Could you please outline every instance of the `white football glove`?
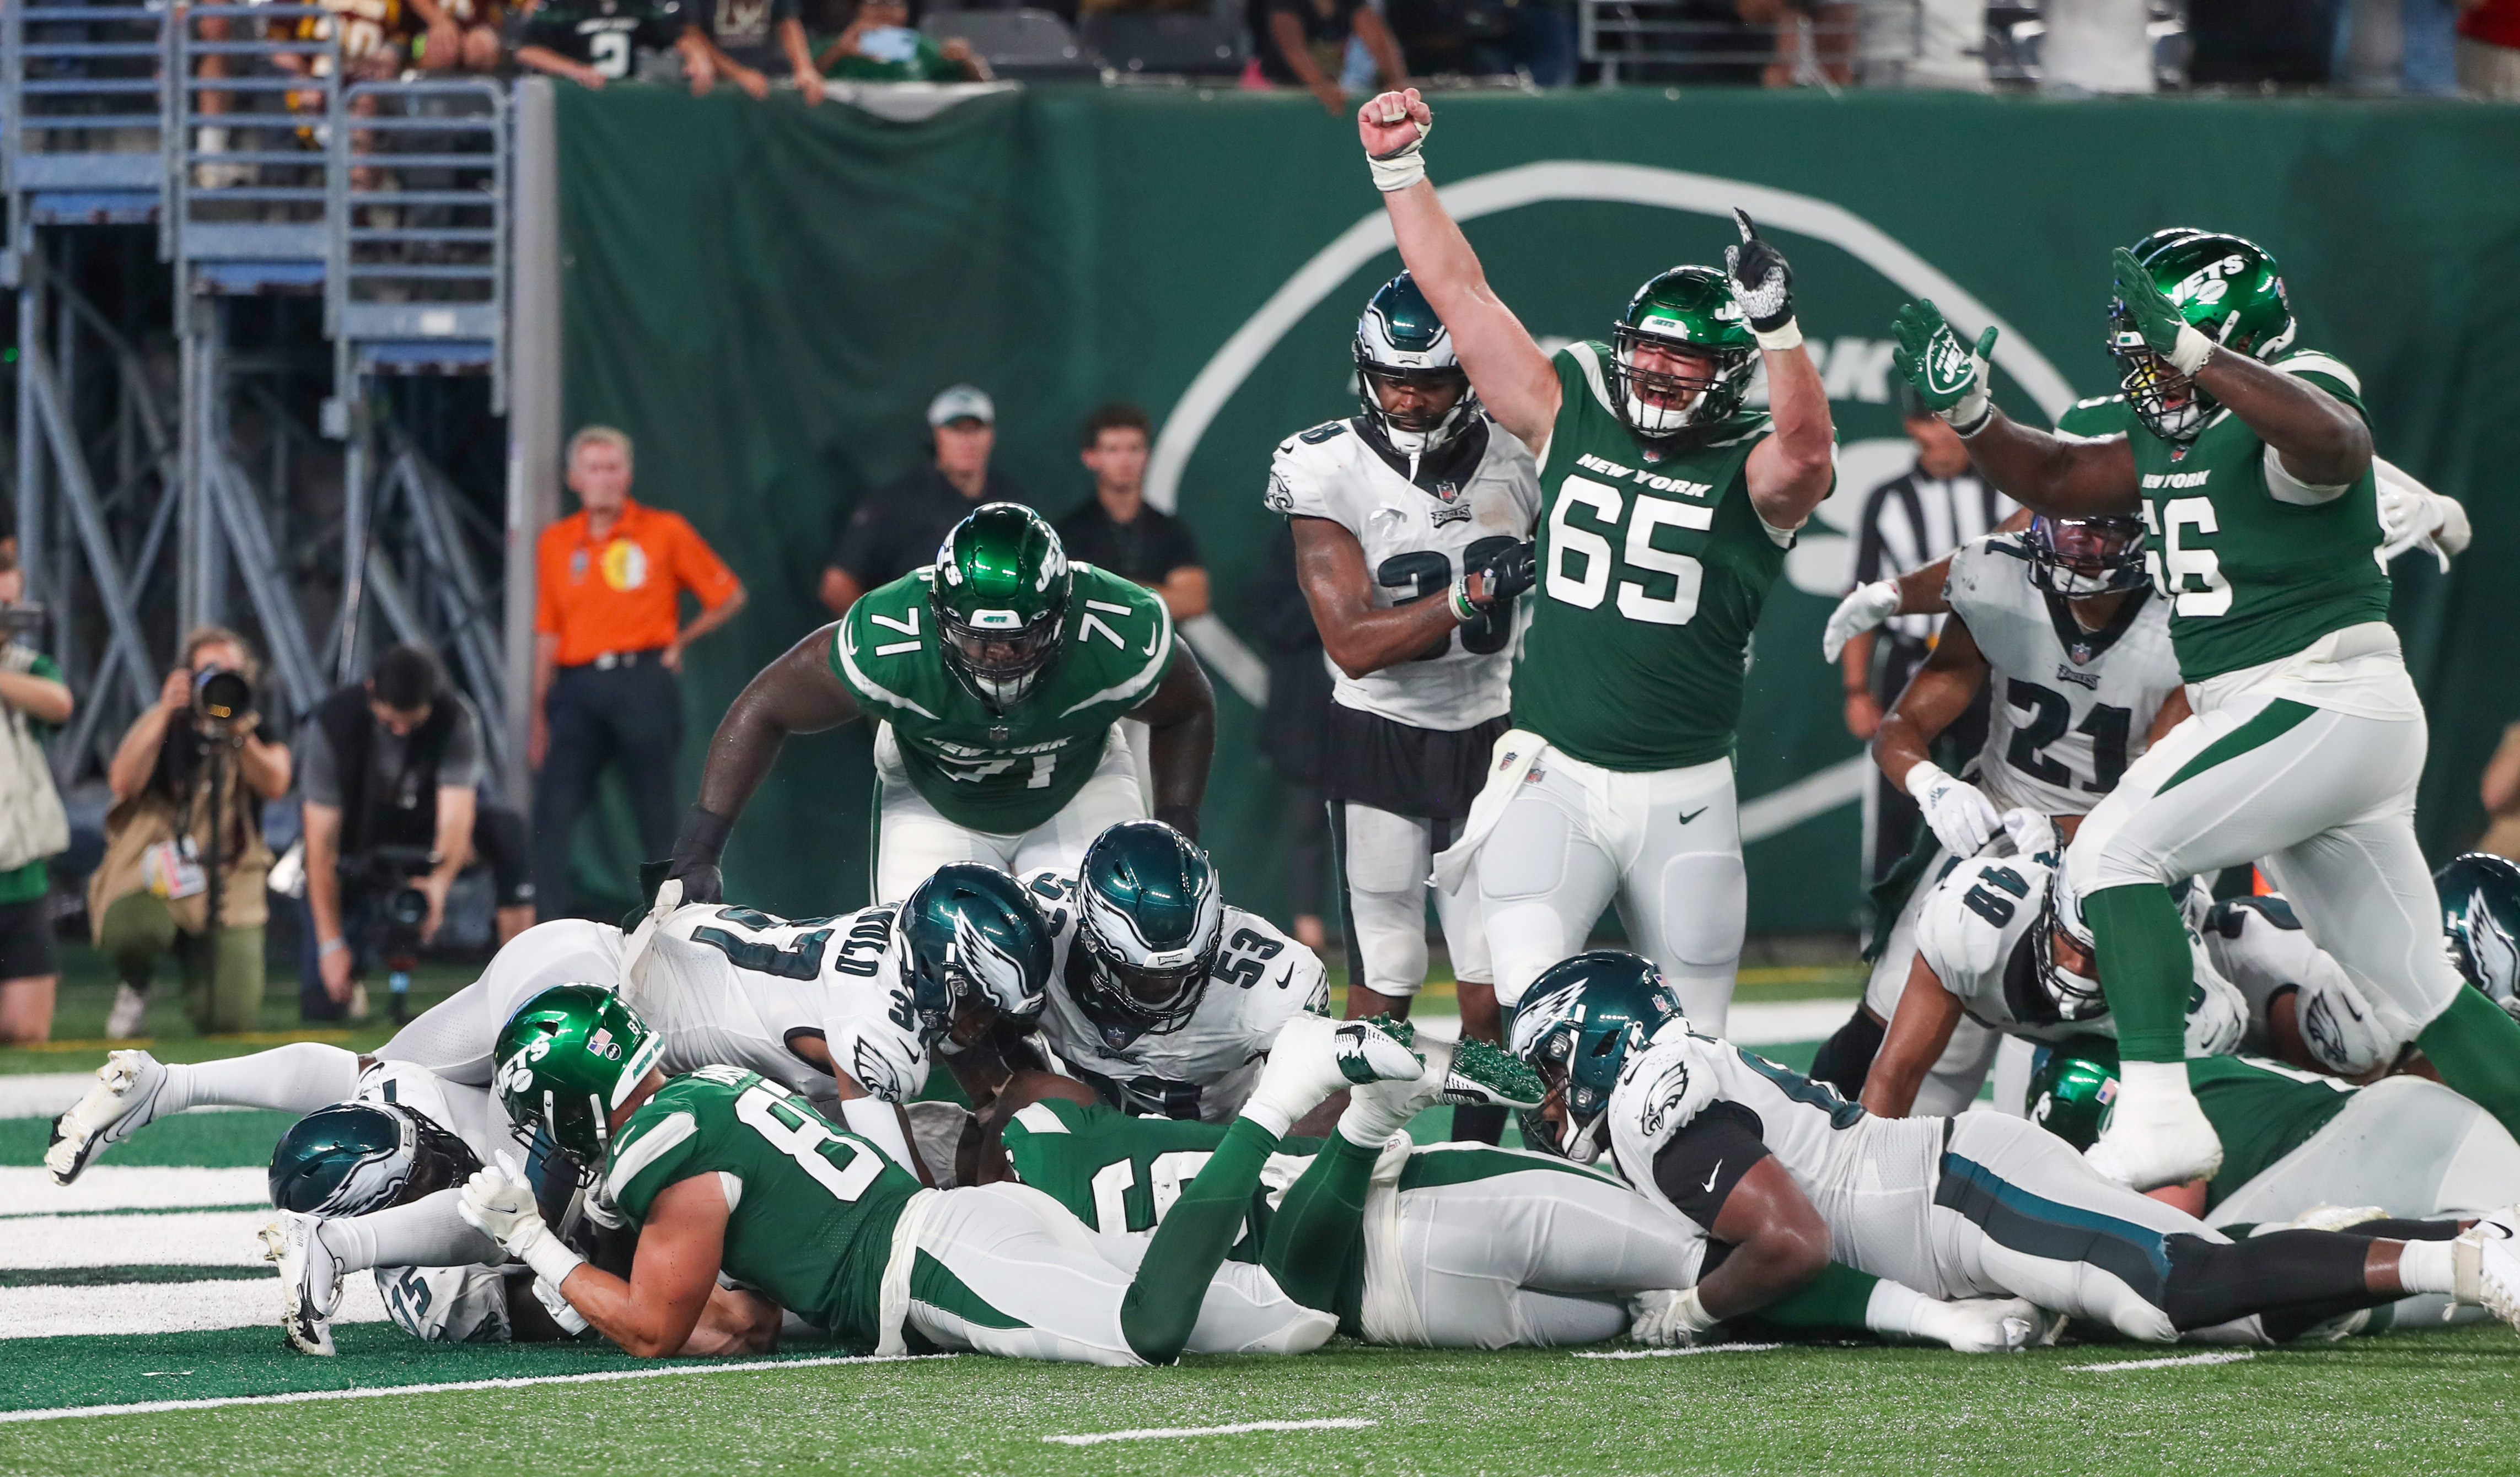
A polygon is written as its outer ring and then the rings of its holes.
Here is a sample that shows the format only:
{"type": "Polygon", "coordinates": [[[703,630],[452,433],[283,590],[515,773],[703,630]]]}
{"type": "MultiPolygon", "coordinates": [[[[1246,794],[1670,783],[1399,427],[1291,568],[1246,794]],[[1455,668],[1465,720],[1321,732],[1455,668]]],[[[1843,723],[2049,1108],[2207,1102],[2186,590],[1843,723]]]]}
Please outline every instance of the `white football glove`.
{"type": "Polygon", "coordinates": [[[531,1284],[532,1293],[563,1331],[572,1336],[583,1334],[590,1326],[588,1321],[550,1281],[537,1275],[531,1284]]]}
{"type": "Polygon", "coordinates": [[[1917,763],[1907,776],[1906,787],[1921,808],[1926,823],[1946,849],[1956,857],[1971,857],[2004,827],[2002,817],[1977,786],[1952,776],[1929,761],[1917,763]]]}
{"type": "Polygon", "coordinates": [[[1697,1335],[1715,1327],[1718,1320],[1707,1313],[1695,1287],[1683,1290],[1645,1290],[1631,1299],[1632,1322],[1630,1338],[1652,1347],[1686,1347],[1696,1343],[1697,1335]]]}
{"type": "Polygon", "coordinates": [[[2385,542],[2379,557],[2384,564],[2409,550],[2421,546],[2433,554],[2445,571],[2452,557],[2463,553],[2473,535],[2464,508],[2454,500],[2436,493],[2386,460],[2374,459],[2378,513],[2385,542]]]}
{"type": "Polygon", "coordinates": [[[498,1166],[477,1170],[466,1184],[457,1207],[459,1217],[493,1239],[513,1257],[522,1261],[556,1288],[584,1261],[546,1227],[524,1175],[512,1157],[502,1152],[498,1166]]]}
{"type": "Polygon", "coordinates": [[[1897,581],[1886,579],[1860,586],[1846,595],[1828,618],[1823,630],[1822,647],[1824,660],[1835,664],[1853,637],[1875,628],[1897,611],[1902,598],[1897,581]]]}

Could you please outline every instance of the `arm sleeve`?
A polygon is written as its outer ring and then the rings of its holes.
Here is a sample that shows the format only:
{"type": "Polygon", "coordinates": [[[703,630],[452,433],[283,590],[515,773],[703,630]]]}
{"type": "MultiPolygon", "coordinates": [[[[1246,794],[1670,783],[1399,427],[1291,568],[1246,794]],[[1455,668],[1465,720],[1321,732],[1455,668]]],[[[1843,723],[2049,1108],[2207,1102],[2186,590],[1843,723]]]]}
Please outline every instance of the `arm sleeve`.
{"type": "Polygon", "coordinates": [[[1653,1182],[1672,1205],[1699,1226],[1711,1230],[1728,1196],[1749,1169],[1771,1152],[1763,1141],[1761,1123],[1755,1112],[1740,1103],[1725,1100],[1709,1103],[1688,1125],[1669,1138],[1653,1158],[1653,1182]]]}
{"type": "Polygon", "coordinates": [[[310,716],[301,725],[292,758],[303,801],[337,807],[341,803],[340,786],[334,754],[329,739],[317,720],[310,716]]]}
{"type": "Polygon", "coordinates": [[[687,520],[677,517],[674,529],[674,557],[676,576],[683,585],[692,590],[705,607],[715,610],[740,587],[740,580],[687,520]]]}
{"type": "Polygon", "coordinates": [[[478,783],[484,772],[481,722],[477,711],[467,696],[450,693],[448,699],[457,704],[459,716],[439,761],[437,783],[440,787],[472,788],[478,783]]]}
{"type": "MultiPolygon", "coordinates": [[[[563,561],[553,559],[553,543],[547,530],[545,537],[537,543],[537,574],[535,628],[536,633],[558,636],[562,628],[558,592],[563,561]]],[[[550,44],[529,34],[523,44],[550,44]]]]}

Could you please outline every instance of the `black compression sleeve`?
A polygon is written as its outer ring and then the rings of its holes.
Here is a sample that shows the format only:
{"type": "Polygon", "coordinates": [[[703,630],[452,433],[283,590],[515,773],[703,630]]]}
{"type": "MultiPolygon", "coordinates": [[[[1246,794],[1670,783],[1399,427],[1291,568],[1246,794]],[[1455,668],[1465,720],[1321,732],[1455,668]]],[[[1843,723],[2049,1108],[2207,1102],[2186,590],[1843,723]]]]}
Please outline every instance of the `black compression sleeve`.
{"type": "Polygon", "coordinates": [[[2372,1239],[2356,1233],[2285,1230],[2234,1242],[2215,1242],[2190,1234],[2174,1234],[2167,1239],[2173,1268],[2164,1285],[2161,1307],[2180,1331],[2214,1325],[2250,1315],[2310,1308],[2321,1317],[2395,1300],[2396,1296],[2367,1292],[2363,1267],[2372,1239]]]}
{"type": "Polygon", "coordinates": [[[1763,1141],[1763,1125],[1755,1112],[1736,1102],[1723,1100],[1710,1103],[1664,1144],[1654,1158],[1654,1182],[1675,1207],[1710,1232],[1725,1202],[1743,1175],[1770,1151],[1763,1141]]]}

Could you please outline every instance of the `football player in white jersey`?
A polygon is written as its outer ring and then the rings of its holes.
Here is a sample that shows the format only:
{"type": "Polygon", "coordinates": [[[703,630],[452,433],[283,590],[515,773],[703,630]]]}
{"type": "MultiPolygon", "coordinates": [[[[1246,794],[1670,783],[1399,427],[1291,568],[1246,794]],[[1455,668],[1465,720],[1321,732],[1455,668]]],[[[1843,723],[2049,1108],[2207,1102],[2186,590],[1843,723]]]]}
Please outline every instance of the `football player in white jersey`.
{"type": "MultiPolygon", "coordinates": [[[[1431,858],[1457,840],[1508,721],[1516,596],[1534,581],[1531,532],[1540,495],[1532,454],[1486,417],[1456,356],[1450,336],[1406,271],[1375,291],[1359,323],[1354,347],[1360,414],[1298,433],[1277,447],[1267,506],[1289,518],[1300,580],[1334,680],[1323,782],[1342,883],[1350,967],[1349,1016],[1406,1015],[1428,967],[1424,920],[1431,858]]],[[[1434,893],[1468,1038],[1501,1040],[1491,957],[1474,888],[1434,893]]],[[[1488,1112],[1470,1132],[1494,1142],[1503,1117],[1488,1112]]]]}
{"type": "Polygon", "coordinates": [[[1048,1048],[1051,1069],[1082,1080],[1109,1104],[1135,1114],[1232,1122],[1248,1097],[1282,1026],[1300,1013],[1328,1014],[1328,976],[1318,958],[1259,916],[1223,904],[1215,870],[1200,847],[1160,822],[1132,821],[1109,828],[1090,845],[1076,877],[1042,870],[1025,878],[1025,890],[1048,923],[1055,960],[1038,1040],[1048,1048]]]}
{"type": "MultiPolygon", "coordinates": [[[[2188,713],[2168,640],[2166,604],[2153,595],[2143,569],[2140,524],[2132,519],[2032,519],[2026,530],[1983,535],[1949,556],[1932,608],[1950,612],[1934,650],[1884,717],[1872,753],[1885,775],[1916,797],[1928,824],[1912,852],[1874,892],[1879,918],[1866,999],[1814,1061],[1812,1075],[1857,1097],[1913,962],[1916,918],[1927,888],[1998,832],[2003,813],[2023,807],[2058,820],[2068,834],[2138,754],[2188,713]],[[1987,738],[1974,766],[1956,778],[1932,761],[1931,745],[1984,689],[1991,696],[1987,738]]],[[[1926,1086],[1923,1112],[1958,1112],[1975,1094],[1997,1047],[1996,1034],[1964,1018],[1926,1086]]]]}
{"type": "Polygon", "coordinates": [[[2417,1293],[2446,1293],[2520,1323],[2520,1211],[2498,1210],[2454,1241],[2404,1241],[2321,1231],[2281,1230],[2235,1242],[2189,1215],[2101,1178],[2065,1142],[2023,1119],[1978,1111],[1948,1118],[1879,1118],[1801,1075],[1692,1028],[1657,970],[1638,957],[1595,952],[1558,963],[1535,981],[1514,1020],[1512,1049],[1552,1090],[1525,1136],[1535,1144],[1589,1161],[1606,1152],[1621,1176],[1733,1249],[1692,1287],[1641,1314],[1632,1334],[1643,1342],[1680,1343],[1798,1289],[1834,1260],[1940,1298],[2009,1294],[2055,1313],[2106,1322],[2130,1338],[2166,1343],[2192,1329],[2284,1340],[2355,1309],[2417,1293]]]}

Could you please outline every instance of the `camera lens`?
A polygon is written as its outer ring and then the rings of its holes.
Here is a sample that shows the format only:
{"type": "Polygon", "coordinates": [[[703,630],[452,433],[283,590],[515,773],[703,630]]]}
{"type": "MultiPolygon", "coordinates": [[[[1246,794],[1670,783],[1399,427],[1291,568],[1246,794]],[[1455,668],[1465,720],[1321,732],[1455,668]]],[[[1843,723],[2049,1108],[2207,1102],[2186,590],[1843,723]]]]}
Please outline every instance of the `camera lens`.
{"type": "Polygon", "coordinates": [[[417,888],[405,887],[392,894],[388,901],[386,909],[389,921],[399,928],[417,930],[426,922],[428,910],[428,895],[417,888]]]}

